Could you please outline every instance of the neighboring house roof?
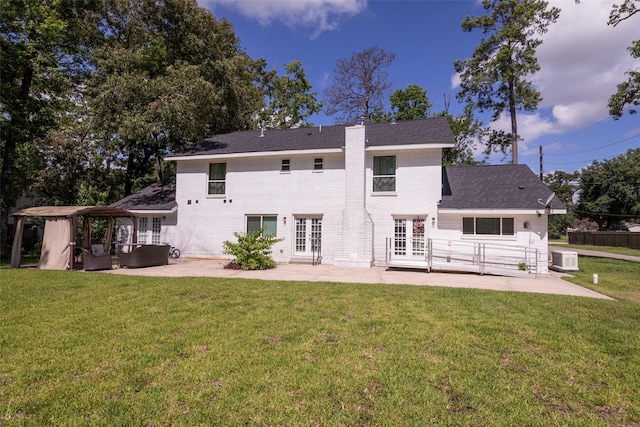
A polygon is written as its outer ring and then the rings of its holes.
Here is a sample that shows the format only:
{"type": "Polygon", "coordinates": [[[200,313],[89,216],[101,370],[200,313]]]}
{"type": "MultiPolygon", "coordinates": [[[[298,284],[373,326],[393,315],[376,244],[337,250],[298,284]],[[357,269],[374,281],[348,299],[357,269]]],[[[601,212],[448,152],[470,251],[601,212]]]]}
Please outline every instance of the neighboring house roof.
{"type": "MultiPolygon", "coordinates": [[[[307,127],[294,129],[255,131],[240,131],[218,135],[206,138],[190,148],[165,156],[168,160],[178,157],[281,151],[298,150],[341,149],[345,143],[345,128],[352,125],[335,125],[333,126],[307,127]]],[[[400,121],[393,123],[366,123],[366,146],[410,145],[415,144],[450,144],[452,147],[455,142],[446,117],[438,117],[425,119],[408,121],[400,121]]]]}
{"type": "MultiPolygon", "coordinates": [[[[552,193],[549,189],[527,165],[483,165],[473,166],[443,167],[442,184],[442,199],[438,209],[487,209],[504,210],[508,209],[523,210],[545,210],[544,204],[552,193]]],[[[554,211],[566,210],[566,206],[554,195],[549,207],[554,211]]]]}
{"type": "Polygon", "coordinates": [[[624,223],[627,227],[628,231],[633,232],[640,232],[640,224],[632,223],[624,223]]]}
{"type": "Polygon", "coordinates": [[[175,187],[176,181],[175,177],[171,177],[161,183],[155,183],[110,205],[110,206],[123,208],[134,212],[147,211],[171,211],[177,208],[175,187]]]}

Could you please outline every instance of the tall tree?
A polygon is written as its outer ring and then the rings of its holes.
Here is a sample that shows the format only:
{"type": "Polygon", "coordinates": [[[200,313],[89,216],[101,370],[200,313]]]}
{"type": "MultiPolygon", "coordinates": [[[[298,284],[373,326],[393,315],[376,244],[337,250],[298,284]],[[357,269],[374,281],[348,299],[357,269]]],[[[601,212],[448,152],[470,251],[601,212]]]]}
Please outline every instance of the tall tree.
{"type": "Polygon", "coordinates": [[[306,120],[312,115],[319,112],[323,104],[316,99],[317,93],[311,91],[312,85],[307,79],[300,61],[295,60],[285,65],[285,74],[278,77],[275,70],[269,73],[264,73],[264,90],[266,98],[266,106],[260,114],[261,125],[273,129],[286,129],[310,125],[306,120]]]}
{"type": "Polygon", "coordinates": [[[620,223],[625,220],[637,220],[640,216],[640,148],[629,150],[624,154],[603,162],[596,161],[581,172],[579,186],[579,201],[576,207],[576,217],[581,218],[588,218],[598,223],[600,230],[609,230],[621,228],[620,223]]]}
{"type": "Polygon", "coordinates": [[[326,109],[328,115],[340,114],[336,120],[337,123],[351,123],[362,117],[366,122],[370,120],[372,115],[376,109],[382,110],[385,97],[392,84],[387,81],[388,75],[385,69],[390,66],[395,58],[395,54],[386,52],[381,47],[373,46],[361,52],[352,53],[351,57],[338,59],[334,71],[334,79],[333,84],[324,90],[326,109]]]}
{"type": "Polygon", "coordinates": [[[253,127],[253,117],[264,102],[259,88],[254,84],[260,67],[242,51],[231,25],[225,20],[218,21],[207,11],[198,7],[194,0],[104,0],[101,30],[104,40],[103,44],[96,52],[96,71],[90,84],[92,114],[103,133],[105,149],[111,150],[113,162],[125,170],[124,195],[130,194],[135,188],[148,184],[143,180],[155,169],[156,180],[162,180],[162,158],[167,151],[181,148],[202,138],[209,132],[216,133],[253,127]]]}
{"type": "MultiPolygon", "coordinates": [[[[624,108],[629,107],[628,113],[634,114],[638,111],[634,106],[640,105],[640,68],[630,69],[625,73],[629,76],[627,81],[618,84],[616,93],[611,96],[608,104],[610,115],[615,119],[619,119],[623,114],[624,108]]],[[[640,0],[626,0],[620,5],[614,5],[610,13],[608,24],[615,27],[623,21],[640,12],[640,0]]],[[[634,40],[628,49],[633,58],[640,58],[640,40],[634,40]]]]}
{"type": "Polygon", "coordinates": [[[483,6],[488,14],[474,18],[466,17],[462,23],[463,30],[467,32],[480,28],[487,37],[482,39],[471,58],[455,61],[454,65],[461,78],[461,89],[457,96],[459,100],[467,103],[481,112],[488,111],[493,112],[492,121],[498,120],[502,113],[508,113],[511,121],[510,139],[513,163],[518,164],[518,144],[519,138],[516,114],[517,110],[534,111],[542,98],[540,94],[527,79],[540,68],[534,52],[542,42],[537,36],[546,32],[549,25],[558,19],[560,11],[557,7],[548,8],[548,2],[541,0],[483,0],[483,6]]]}
{"type": "Polygon", "coordinates": [[[71,2],[30,0],[0,0],[0,62],[2,66],[0,77],[2,98],[0,105],[0,252],[6,253],[8,211],[17,198],[25,192],[42,163],[38,156],[37,145],[56,124],[58,117],[74,103],[70,95],[88,71],[88,47],[93,39],[92,32],[95,27],[92,12],[97,2],[89,0],[71,2]]]}

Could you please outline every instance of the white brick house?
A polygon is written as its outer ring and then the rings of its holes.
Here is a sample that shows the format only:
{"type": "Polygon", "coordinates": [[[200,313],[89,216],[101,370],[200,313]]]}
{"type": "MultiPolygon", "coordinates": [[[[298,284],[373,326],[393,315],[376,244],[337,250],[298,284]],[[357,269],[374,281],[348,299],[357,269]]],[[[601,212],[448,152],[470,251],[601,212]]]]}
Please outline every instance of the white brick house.
{"type": "MultiPolygon", "coordinates": [[[[313,254],[321,252],[322,262],[339,266],[360,266],[385,265],[391,260],[424,260],[427,242],[444,240],[495,241],[505,245],[520,245],[539,248],[541,260],[537,272],[546,271],[547,237],[546,233],[548,209],[538,203],[539,198],[548,198],[550,192],[528,168],[527,187],[538,185],[527,206],[510,206],[512,196],[502,195],[507,204],[493,206],[489,203],[475,209],[461,203],[456,194],[448,194],[459,182],[446,183],[449,175],[463,178],[467,174],[454,172],[457,168],[442,168],[442,149],[454,147],[454,140],[446,118],[431,118],[422,120],[349,126],[332,126],[282,130],[233,132],[208,138],[189,150],[172,154],[165,159],[178,162],[174,188],[172,182],[163,187],[155,185],[113,204],[141,215],[140,237],[150,242],[167,241],[181,249],[183,257],[223,257],[223,240],[235,240],[233,232],[246,232],[266,227],[265,231],[284,239],[273,247],[273,256],[276,261],[310,260],[313,254]],[[470,221],[475,221],[480,216],[478,229],[469,234],[470,221]],[[496,218],[501,227],[494,229],[496,218]]],[[[509,179],[510,167],[498,166],[489,175],[503,182],[509,179]]],[[[562,204],[554,198],[557,207],[562,204]]]]}

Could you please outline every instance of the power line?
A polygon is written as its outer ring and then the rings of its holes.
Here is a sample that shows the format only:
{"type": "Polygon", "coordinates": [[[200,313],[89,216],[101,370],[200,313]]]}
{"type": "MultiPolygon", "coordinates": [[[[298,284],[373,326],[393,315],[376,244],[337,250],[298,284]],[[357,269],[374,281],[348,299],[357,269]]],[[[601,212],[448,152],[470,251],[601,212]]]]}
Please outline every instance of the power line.
{"type": "Polygon", "coordinates": [[[620,140],[616,141],[612,143],[606,144],[602,146],[586,150],[569,153],[553,154],[551,154],[547,153],[548,156],[565,156],[579,154],[598,150],[622,143],[630,140],[636,138],[640,137],[640,134],[639,134],[620,140]]]}
{"type": "Polygon", "coordinates": [[[563,140],[567,139],[580,133],[584,131],[602,123],[608,120],[610,118],[608,117],[605,118],[599,121],[593,123],[570,134],[566,135],[565,135],[561,138],[557,139],[554,141],[550,143],[545,145],[545,147],[547,147],[563,140]]]}
{"type": "Polygon", "coordinates": [[[632,218],[640,218],[640,215],[634,215],[628,214],[630,215],[622,214],[601,213],[591,212],[580,211],[578,210],[574,210],[573,212],[582,214],[587,215],[591,215],[615,217],[632,218]]]}

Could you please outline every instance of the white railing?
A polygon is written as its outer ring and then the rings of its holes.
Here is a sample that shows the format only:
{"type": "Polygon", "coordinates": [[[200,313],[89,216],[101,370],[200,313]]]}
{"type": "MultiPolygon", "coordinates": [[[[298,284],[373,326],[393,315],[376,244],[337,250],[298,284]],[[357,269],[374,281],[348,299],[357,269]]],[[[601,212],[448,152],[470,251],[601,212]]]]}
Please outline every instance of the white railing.
{"type": "Polygon", "coordinates": [[[414,257],[401,256],[396,254],[393,238],[387,238],[386,245],[386,264],[390,267],[409,267],[439,270],[464,271],[476,272],[480,274],[522,275],[537,274],[537,267],[539,250],[527,247],[503,245],[481,242],[431,239],[427,239],[424,256],[414,257]]]}

